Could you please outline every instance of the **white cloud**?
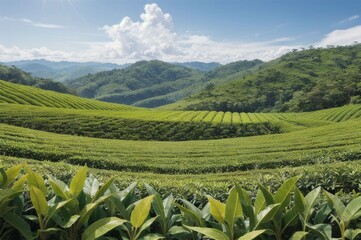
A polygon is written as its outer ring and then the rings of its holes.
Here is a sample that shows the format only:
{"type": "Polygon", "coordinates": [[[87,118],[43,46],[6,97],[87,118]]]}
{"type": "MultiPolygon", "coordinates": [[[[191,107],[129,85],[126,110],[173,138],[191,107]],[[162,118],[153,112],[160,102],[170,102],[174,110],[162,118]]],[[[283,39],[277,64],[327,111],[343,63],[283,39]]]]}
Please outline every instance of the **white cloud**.
{"type": "Polygon", "coordinates": [[[324,47],[328,45],[348,45],[352,44],[356,41],[361,43],[361,25],[359,25],[354,27],[342,30],[335,30],[325,36],[320,42],[315,45],[317,46],[324,47]]]}
{"type": "MultiPolygon", "coordinates": [[[[104,47],[106,55],[115,56],[122,58],[126,57],[137,58],[157,58],[166,55],[171,55],[177,53],[177,34],[172,31],[172,18],[170,14],[165,13],[155,4],[149,4],[144,7],[145,12],[140,16],[141,21],[134,22],[133,20],[128,17],[123,18],[121,23],[110,26],[107,25],[102,28],[112,41],[112,42],[107,43],[104,47]]],[[[102,50],[97,48],[96,47],[96,51],[102,50]]]]}
{"type": "Polygon", "coordinates": [[[10,61],[21,60],[42,59],[46,59],[54,61],[58,61],[67,60],[74,59],[72,60],[78,59],[76,54],[68,52],[62,51],[57,51],[51,50],[45,47],[28,49],[22,49],[16,46],[10,47],[6,47],[2,45],[0,45],[0,61],[10,61]]]}
{"type": "MultiPolygon", "coordinates": [[[[240,42],[214,41],[210,37],[202,35],[179,35],[173,29],[173,21],[172,16],[168,13],[164,13],[160,7],[156,4],[147,4],[144,8],[144,13],[140,14],[140,21],[133,21],[130,17],[125,17],[117,24],[104,26],[100,29],[109,37],[110,41],[106,42],[89,44],[89,49],[81,53],[72,53],[60,51],[52,51],[46,48],[30,49],[20,49],[16,47],[5,49],[5,47],[0,48],[0,60],[29,59],[39,57],[51,60],[94,61],[113,62],[123,63],[141,60],[159,59],[166,61],[215,61],[224,63],[244,59],[254,59],[271,60],[299,46],[291,46],[283,44],[293,40],[287,37],[275,39],[267,42],[258,42],[254,43],[240,42]],[[8,52],[15,52],[13,55],[8,52]]],[[[40,27],[56,27],[56,25],[36,23],[29,19],[17,19],[5,18],[9,21],[18,21],[40,27]]]]}
{"type": "Polygon", "coordinates": [[[340,21],[339,24],[341,24],[355,20],[359,18],[359,15],[356,15],[349,17],[340,21]]]}
{"type": "MultiPolygon", "coordinates": [[[[202,35],[182,34],[177,34],[173,28],[173,21],[172,16],[168,13],[164,13],[160,7],[156,4],[147,4],[138,21],[135,21],[128,17],[124,17],[118,24],[102,26],[101,30],[109,37],[109,41],[96,43],[80,42],[76,44],[87,44],[89,47],[81,52],[54,51],[44,47],[40,48],[24,49],[17,47],[7,47],[0,45],[0,61],[6,61],[41,58],[56,61],[66,60],[71,61],[94,61],[124,63],[134,62],[140,60],[145,60],[156,59],[173,62],[192,61],[204,61],[206,62],[215,61],[223,63],[246,59],[251,60],[256,58],[267,61],[274,59],[290,51],[295,48],[305,47],[304,46],[292,44],[293,38],[289,37],[284,37],[262,42],[216,41],[207,36],[202,35]]],[[[339,45],[344,45],[351,44],[355,41],[361,41],[361,25],[355,27],[343,30],[336,30],[326,35],[316,46],[339,45]]],[[[40,25],[29,19],[11,19],[2,17],[0,20],[13,21],[18,21],[40,27],[51,27],[51,24],[40,25]]]]}
{"type": "Polygon", "coordinates": [[[291,38],[281,38],[266,42],[261,42],[252,44],[243,42],[219,42],[211,40],[208,36],[198,35],[179,35],[173,31],[173,23],[171,15],[163,12],[161,8],[156,4],[147,4],[144,9],[144,13],[140,15],[141,21],[134,21],[128,17],[124,17],[119,24],[109,26],[107,25],[102,28],[112,41],[105,44],[92,46],[88,53],[101,59],[105,59],[114,60],[114,58],[131,61],[142,59],[153,59],[155,58],[167,61],[218,61],[223,63],[243,59],[248,59],[259,58],[265,60],[270,60],[298,46],[278,46],[283,42],[288,42],[292,40],[291,38]]]}
{"type": "Polygon", "coordinates": [[[18,18],[1,17],[0,20],[5,21],[19,22],[23,23],[36,27],[45,28],[54,29],[58,29],[65,28],[64,26],[53,24],[43,23],[39,22],[35,22],[32,20],[25,18],[18,19],[18,18]]]}

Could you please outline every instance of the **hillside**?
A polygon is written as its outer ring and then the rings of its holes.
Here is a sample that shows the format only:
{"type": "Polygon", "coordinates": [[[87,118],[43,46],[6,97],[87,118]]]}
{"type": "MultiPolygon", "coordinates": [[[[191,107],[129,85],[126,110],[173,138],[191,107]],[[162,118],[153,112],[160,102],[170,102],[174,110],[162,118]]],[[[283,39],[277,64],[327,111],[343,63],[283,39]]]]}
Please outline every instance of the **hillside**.
{"type": "Polygon", "coordinates": [[[119,69],[127,67],[129,64],[120,65],[116,64],[108,63],[86,62],[82,63],[78,62],[69,62],[65,61],[57,62],[48,61],[43,59],[37,60],[26,60],[10,62],[3,63],[4,65],[11,66],[16,66],[22,70],[30,73],[34,76],[42,78],[49,78],[59,82],[63,82],[67,80],[78,78],[84,76],[88,74],[92,74],[103,71],[108,71],[114,69],[119,69]]]}
{"type": "Polygon", "coordinates": [[[207,88],[210,84],[217,85],[228,81],[228,78],[216,78],[220,72],[232,74],[241,71],[245,71],[260,63],[260,61],[241,61],[233,64],[231,69],[238,69],[232,71],[228,65],[218,67],[209,72],[205,72],[159,61],[155,60],[151,61],[141,61],[136,63],[125,69],[108,71],[86,76],[66,82],[70,87],[75,88],[80,96],[91,98],[95,98],[103,101],[120,103],[145,107],[156,107],[175,102],[197,92],[207,88]],[[214,80],[207,76],[214,73],[214,80]],[[221,69],[227,69],[226,71],[221,69]]]}
{"type": "Polygon", "coordinates": [[[56,108],[81,109],[104,110],[137,110],[137,108],[129,106],[117,104],[107,103],[95,100],[83,98],[68,94],[59,93],[52,91],[45,90],[34,87],[17,84],[12,83],[0,80],[0,103],[18,104],[27,105],[43,106],[47,107],[56,108]]]}
{"type": "Polygon", "coordinates": [[[31,86],[47,90],[51,90],[56,92],[73,94],[73,92],[61,83],[55,82],[53,80],[36,77],[35,77],[28,73],[23,71],[18,68],[13,66],[9,67],[4,65],[0,65],[0,80],[8,81],[8,82],[31,86]]]}
{"type": "Polygon", "coordinates": [[[361,103],[361,44],[357,45],[342,47],[332,47],[325,49],[312,49],[289,53],[277,59],[257,67],[258,69],[246,75],[218,87],[209,88],[198,94],[194,95],[187,99],[168,106],[168,108],[195,110],[205,110],[247,112],[276,111],[280,112],[291,111],[310,111],[340,106],[350,103],[361,103]]]}

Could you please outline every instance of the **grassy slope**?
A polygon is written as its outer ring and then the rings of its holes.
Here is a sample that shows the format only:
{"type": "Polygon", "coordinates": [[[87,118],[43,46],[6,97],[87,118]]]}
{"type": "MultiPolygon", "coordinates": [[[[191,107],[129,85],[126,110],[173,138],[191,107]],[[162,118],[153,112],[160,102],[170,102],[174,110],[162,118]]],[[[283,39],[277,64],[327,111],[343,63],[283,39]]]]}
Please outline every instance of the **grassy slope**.
{"type": "Polygon", "coordinates": [[[15,84],[0,80],[0,103],[22,104],[27,105],[31,105],[60,108],[79,109],[106,110],[137,110],[137,108],[129,106],[117,104],[107,103],[95,100],[81,98],[73,95],[58,93],[52,91],[48,91],[33,87],[26,86],[18,84],[15,84]]]}
{"type": "Polygon", "coordinates": [[[353,46],[332,48],[330,49],[313,49],[287,54],[275,60],[258,67],[258,69],[245,76],[210,90],[206,90],[187,99],[178,102],[166,107],[168,109],[210,110],[222,111],[244,111],[248,112],[263,111],[309,111],[339,106],[352,102],[361,102],[361,86],[359,81],[361,74],[360,64],[361,62],[361,54],[360,56],[361,44],[353,46]]]}
{"type": "Polygon", "coordinates": [[[288,133],[262,136],[231,139],[200,141],[176,142],[153,142],[99,139],[73,136],[50,133],[15,127],[3,124],[0,125],[1,151],[3,155],[22,157],[39,160],[63,161],[75,164],[86,164],[95,168],[119,170],[126,170],[134,172],[177,173],[197,173],[230,172],[241,170],[261,168],[275,168],[286,165],[293,166],[323,162],[342,161],[360,159],[361,155],[361,130],[359,120],[350,120],[345,122],[288,133]]]}
{"type": "Polygon", "coordinates": [[[178,142],[155,142],[110,140],[64,135],[32,130],[0,124],[0,163],[7,165],[12,165],[26,161],[40,172],[50,174],[65,180],[69,179],[78,167],[74,165],[87,165],[92,168],[92,173],[104,180],[112,176],[117,176],[118,184],[124,187],[136,180],[151,183],[163,193],[170,193],[185,196],[203,195],[207,193],[214,195],[221,193],[236,180],[247,189],[251,185],[261,182],[276,186],[286,178],[295,175],[302,176],[302,186],[306,189],[310,186],[320,185],[331,191],[348,190],[357,188],[358,179],[361,174],[361,141],[360,122],[356,119],[319,127],[312,128],[295,132],[273,135],[221,140],[178,142]]]}

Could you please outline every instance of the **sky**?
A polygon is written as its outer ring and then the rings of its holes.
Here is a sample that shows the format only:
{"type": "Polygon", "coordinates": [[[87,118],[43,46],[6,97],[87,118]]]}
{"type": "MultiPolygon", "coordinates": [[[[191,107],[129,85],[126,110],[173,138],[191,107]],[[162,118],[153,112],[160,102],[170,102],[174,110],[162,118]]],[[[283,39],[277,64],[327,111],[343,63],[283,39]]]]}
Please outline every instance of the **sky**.
{"type": "Polygon", "coordinates": [[[361,0],[161,0],[157,1],[137,0],[0,0],[0,61],[43,59],[55,61],[88,61],[121,63],[129,63],[141,60],[157,59],[170,62],[179,62],[194,61],[226,63],[241,60],[260,59],[266,61],[274,59],[294,49],[306,48],[310,46],[323,47],[330,45],[350,45],[357,41],[361,43],[361,0]]]}

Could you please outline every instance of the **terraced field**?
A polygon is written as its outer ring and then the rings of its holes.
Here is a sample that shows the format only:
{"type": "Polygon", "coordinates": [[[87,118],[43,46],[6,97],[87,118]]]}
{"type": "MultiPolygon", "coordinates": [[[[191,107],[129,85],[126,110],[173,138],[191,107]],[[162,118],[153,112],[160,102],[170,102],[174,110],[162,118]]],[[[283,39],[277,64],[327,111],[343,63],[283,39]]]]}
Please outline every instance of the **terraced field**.
{"type": "Polygon", "coordinates": [[[361,163],[361,129],[359,120],[351,120],[340,123],[282,134],[219,140],[172,142],[112,140],[64,135],[33,130],[0,124],[0,161],[3,160],[3,164],[10,165],[26,161],[41,172],[48,173],[63,179],[69,178],[78,165],[87,165],[92,168],[93,173],[102,178],[117,176],[120,184],[125,186],[131,182],[138,180],[149,182],[166,192],[170,191],[179,194],[189,195],[209,193],[216,194],[223,192],[234,181],[239,181],[246,187],[259,181],[267,182],[271,180],[275,182],[282,181],[282,176],[286,177],[303,174],[304,179],[302,183],[307,188],[308,184],[319,184],[332,190],[346,188],[353,188],[357,182],[354,177],[361,174],[361,168],[356,167],[361,163]]]}
{"type": "Polygon", "coordinates": [[[138,119],[150,121],[166,121],[189,122],[201,122],[233,124],[259,123],[266,122],[287,122],[299,126],[307,126],[311,123],[318,125],[323,122],[338,122],[353,119],[361,118],[361,105],[351,105],[343,107],[307,113],[247,113],[204,111],[168,111],[145,109],[124,105],[107,103],[88,99],[81,98],[67,94],[61,94],[32,87],[14,84],[0,80],[0,93],[1,113],[3,114],[13,109],[12,113],[21,111],[32,116],[44,114],[50,117],[57,114],[68,115],[96,116],[132,119],[138,119]],[[27,106],[20,106],[18,104],[39,106],[44,108],[30,108],[27,106]],[[108,110],[106,111],[93,111],[95,110],[108,110]],[[61,110],[53,108],[62,108],[61,110]]]}
{"type": "Polygon", "coordinates": [[[282,134],[231,139],[199,141],[175,142],[136,141],[112,140],[63,135],[32,130],[0,124],[1,142],[0,151],[2,155],[27,158],[38,160],[63,161],[74,164],[87,165],[96,168],[105,169],[174,174],[228,172],[263,168],[276,168],[282,166],[296,166],[321,162],[354,160],[361,159],[361,130],[359,121],[351,120],[347,122],[282,134]]]}
{"type": "Polygon", "coordinates": [[[352,105],[314,112],[302,113],[241,113],[206,111],[167,111],[143,109],[114,104],[105,103],[8,83],[0,81],[0,159],[7,165],[24,161],[55,175],[69,175],[77,165],[88,165],[98,174],[106,176],[121,175],[120,179],[125,183],[138,179],[155,183],[161,187],[174,188],[178,191],[187,183],[199,190],[205,184],[199,184],[207,179],[207,190],[226,187],[231,181],[241,180],[246,182],[255,181],[266,176],[276,176],[282,169],[295,175],[302,168],[309,173],[314,171],[316,166],[326,172],[330,169],[337,169],[340,162],[361,163],[361,105],[352,105]],[[269,135],[227,139],[174,142],[146,141],[119,140],[102,138],[121,138],[114,135],[129,137],[132,133],[135,139],[153,140],[141,138],[151,134],[172,136],[181,135],[192,135],[201,136],[212,128],[218,136],[232,136],[232,126],[244,126],[236,129],[236,133],[241,129],[247,133],[254,131],[256,125],[263,133],[275,133],[266,128],[276,126],[284,133],[269,135]],[[54,171],[61,168],[65,171],[54,171]],[[84,135],[89,137],[70,135],[84,135]]]}
{"type": "Polygon", "coordinates": [[[60,108],[81,109],[104,110],[135,110],[140,109],[131,106],[116,104],[107,103],[99,101],[88,99],[82,98],[68,94],[63,94],[51,91],[43,90],[38,88],[26,86],[25,85],[15,84],[0,80],[0,103],[20,104],[41,106],[50,107],[60,108]]]}

